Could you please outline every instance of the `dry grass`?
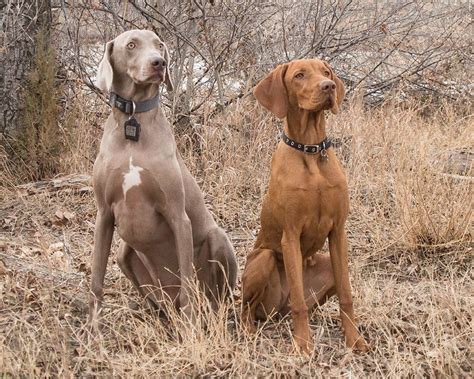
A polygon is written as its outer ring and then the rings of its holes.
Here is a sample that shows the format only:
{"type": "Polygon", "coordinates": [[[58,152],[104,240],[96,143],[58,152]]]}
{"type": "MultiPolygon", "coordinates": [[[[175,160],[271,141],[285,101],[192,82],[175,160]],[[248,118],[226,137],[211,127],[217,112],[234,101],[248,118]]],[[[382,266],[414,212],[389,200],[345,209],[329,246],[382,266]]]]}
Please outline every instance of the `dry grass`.
{"type": "MultiPolygon", "coordinates": [[[[315,376],[397,377],[416,376],[472,376],[473,307],[472,234],[474,129],[471,116],[460,116],[451,105],[442,107],[428,118],[423,118],[419,109],[386,106],[377,110],[365,111],[357,100],[352,100],[338,117],[329,116],[330,134],[340,138],[342,144],[337,150],[347,170],[351,192],[351,211],[348,228],[351,251],[351,274],[355,305],[361,329],[374,348],[368,355],[356,356],[345,349],[338,319],[336,298],[313,313],[312,326],[316,349],[311,357],[301,357],[294,352],[290,337],[290,322],[288,318],[265,325],[256,336],[248,336],[239,327],[239,292],[237,288],[235,302],[223,305],[215,315],[198,295],[200,314],[196,325],[191,325],[171,311],[167,321],[149,310],[120,272],[112,255],[107,272],[102,334],[95,339],[83,334],[85,321],[95,207],[92,193],[80,183],[53,191],[34,187],[16,187],[13,172],[2,170],[0,225],[4,244],[0,243],[0,313],[0,365],[2,373],[17,376],[175,376],[182,375],[259,376],[277,374],[315,376]]],[[[221,225],[229,231],[236,247],[241,270],[257,229],[261,201],[268,182],[270,157],[277,140],[279,124],[251,100],[239,103],[225,115],[204,121],[198,136],[178,136],[177,140],[187,163],[206,195],[206,201],[221,225]]],[[[89,126],[100,122],[95,114],[88,114],[78,109],[77,128],[63,166],[64,173],[89,172],[101,130],[89,126]]]]}

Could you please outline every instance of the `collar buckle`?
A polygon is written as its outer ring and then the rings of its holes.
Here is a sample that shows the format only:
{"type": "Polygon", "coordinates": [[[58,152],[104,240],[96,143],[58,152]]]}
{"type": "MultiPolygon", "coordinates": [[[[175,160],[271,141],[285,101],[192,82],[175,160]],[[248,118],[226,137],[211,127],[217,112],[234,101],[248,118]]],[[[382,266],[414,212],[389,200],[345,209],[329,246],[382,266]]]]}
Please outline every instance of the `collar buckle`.
{"type": "Polygon", "coordinates": [[[319,145],[314,145],[306,144],[308,145],[304,145],[304,153],[311,154],[317,154],[319,153],[321,149],[319,145]]]}
{"type": "Polygon", "coordinates": [[[125,108],[125,113],[129,114],[129,119],[133,118],[134,115],[136,111],[136,105],[134,101],[132,100],[128,101],[127,102],[125,108]],[[130,109],[131,106],[131,111],[130,109]]]}

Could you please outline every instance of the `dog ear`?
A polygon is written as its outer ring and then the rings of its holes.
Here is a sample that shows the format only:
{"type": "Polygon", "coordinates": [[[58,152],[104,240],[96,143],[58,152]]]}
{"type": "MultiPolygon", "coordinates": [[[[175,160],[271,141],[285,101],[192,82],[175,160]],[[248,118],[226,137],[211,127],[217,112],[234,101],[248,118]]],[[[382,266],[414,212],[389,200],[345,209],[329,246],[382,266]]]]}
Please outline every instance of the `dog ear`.
{"type": "Polygon", "coordinates": [[[343,83],[341,79],[339,79],[330,66],[326,61],[322,61],[329,70],[331,74],[331,80],[335,81],[336,87],[336,100],[333,107],[332,106],[331,111],[333,114],[337,114],[339,112],[339,108],[343,101],[345,94],[345,88],[343,83]]]}
{"type": "Polygon", "coordinates": [[[289,64],[284,64],[276,67],[273,71],[257,84],[253,91],[255,97],[259,103],[274,114],[281,119],[287,116],[288,110],[288,96],[284,82],[284,78],[289,64]]]}
{"type": "Polygon", "coordinates": [[[167,45],[163,43],[164,47],[164,58],[166,61],[165,81],[167,87],[167,91],[171,93],[174,89],[174,86],[171,78],[170,67],[170,56],[169,51],[167,45]]]}
{"type": "Polygon", "coordinates": [[[107,42],[105,50],[104,55],[98,67],[96,79],[96,86],[104,92],[110,91],[112,85],[113,77],[113,69],[111,63],[111,57],[113,50],[114,40],[107,42]]]}

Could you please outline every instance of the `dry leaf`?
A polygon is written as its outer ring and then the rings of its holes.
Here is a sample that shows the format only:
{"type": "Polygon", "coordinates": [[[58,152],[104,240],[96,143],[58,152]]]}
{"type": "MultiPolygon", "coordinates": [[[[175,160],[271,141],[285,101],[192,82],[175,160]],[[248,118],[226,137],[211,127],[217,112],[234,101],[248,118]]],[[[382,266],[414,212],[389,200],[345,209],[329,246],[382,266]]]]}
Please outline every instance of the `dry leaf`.
{"type": "Polygon", "coordinates": [[[68,219],[66,220],[71,221],[74,217],[75,219],[75,213],[73,212],[65,211],[63,215],[65,219],[68,219]]]}
{"type": "Polygon", "coordinates": [[[54,215],[54,216],[53,220],[51,220],[54,225],[59,226],[67,225],[69,223],[75,218],[76,214],[73,212],[57,210],[54,215]]]}

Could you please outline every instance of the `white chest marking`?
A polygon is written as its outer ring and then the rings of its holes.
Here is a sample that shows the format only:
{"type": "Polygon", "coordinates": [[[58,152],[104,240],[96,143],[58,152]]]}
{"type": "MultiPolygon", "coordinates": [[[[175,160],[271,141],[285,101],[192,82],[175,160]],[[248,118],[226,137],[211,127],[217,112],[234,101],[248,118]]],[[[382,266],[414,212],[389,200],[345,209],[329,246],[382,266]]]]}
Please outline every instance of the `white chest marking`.
{"type": "Polygon", "coordinates": [[[140,172],[144,169],[138,166],[134,166],[132,160],[132,156],[130,157],[129,166],[129,172],[124,174],[124,178],[122,186],[123,190],[124,198],[126,201],[126,194],[128,190],[135,186],[140,186],[141,182],[140,172]]]}

